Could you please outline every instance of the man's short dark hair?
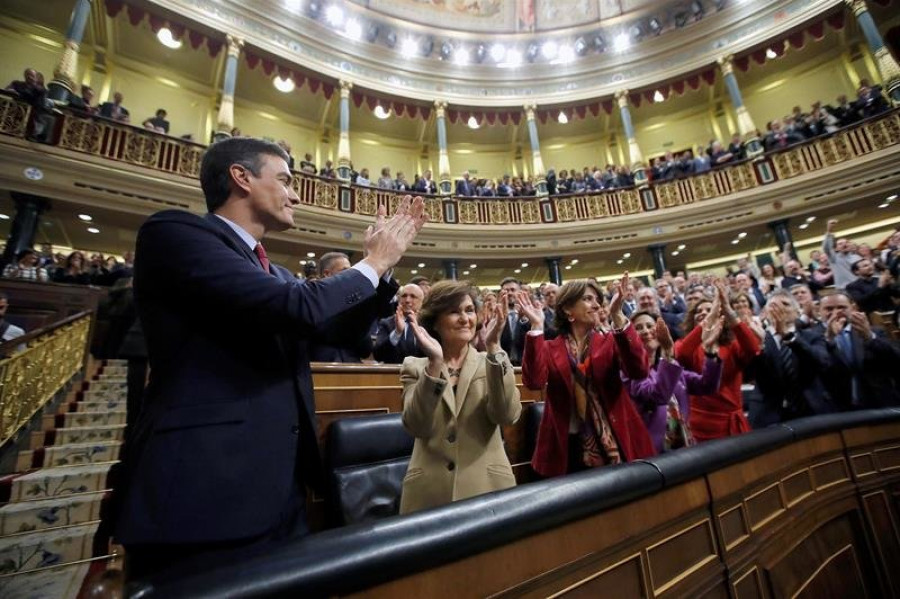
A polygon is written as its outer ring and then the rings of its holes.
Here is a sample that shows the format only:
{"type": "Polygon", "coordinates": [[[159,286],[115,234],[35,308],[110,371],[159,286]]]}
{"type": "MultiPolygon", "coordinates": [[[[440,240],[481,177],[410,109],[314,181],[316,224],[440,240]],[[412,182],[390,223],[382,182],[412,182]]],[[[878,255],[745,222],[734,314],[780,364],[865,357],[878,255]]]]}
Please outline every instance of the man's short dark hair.
{"type": "Polygon", "coordinates": [[[333,252],[329,252],[321,256],[318,265],[318,273],[320,277],[325,277],[325,271],[330,270],[336,260],[341,259],[347,259],[349,262],[349,256],[343,252],[335,251],[333,252]]]}
{"type": "Polygon", "coordinates": [[[207,148],[202,161],[200,173],[201,186],[205,196],[208,211],[212,212],[223,205],[231,193],[231,179],[229,171],[230,166],[237,164],[244,166],[255,176],[259,177],[262,166],[262,155],[270,155],[278,157],[288,162],[289,158],[286,152],[275,143],[248,137],[232,137],[212,144],[207,148]]]}
{"type": "Polygon", "coordinates": [[[501,289],[505,284],[510,283],[514,283],[518,286],[521,287],[521,283],[517,278],[513,277],[506,277],[501,281],[500,285],[501,289]]]}

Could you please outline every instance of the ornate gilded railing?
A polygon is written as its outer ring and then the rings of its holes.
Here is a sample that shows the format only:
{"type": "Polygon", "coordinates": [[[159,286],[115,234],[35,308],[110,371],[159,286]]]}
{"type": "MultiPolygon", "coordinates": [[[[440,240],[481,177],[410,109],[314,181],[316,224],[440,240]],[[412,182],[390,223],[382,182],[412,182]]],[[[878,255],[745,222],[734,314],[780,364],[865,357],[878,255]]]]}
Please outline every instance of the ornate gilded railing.
{"type": "MultiPolygon", "coordinates": [[[[705,173],[635,188],[548,197],[509,198],[476,198],[445,196],[427,196],[425,205],[431,222],[466,225],[533,225],[547,223],[586,221],[642,213],[724,197],[830,167],[900,143],[900,109],[885,114],[825,136],[806,141],[783,150],[769,153],[757,159],[717,168],[705,173]]],[[[57,124],[58,136],[50,142],[63,148],[197,179],[205,146],[101,118],[88,117],[67,111],[56,117],[63,122],[57,124]]],[[[297,171],[293,185],[303,204],[327,210],[352,214],[373,215],[379,205],[396,206],[402,193],[368,187],[362,187],[297,171]]],[[[0,96],[0,134],[24,137],[29,107],[7,96],[0,96]]]]}
{"type": "MultiPolygon", "coordinates": [[[[84,312],[67,319],[28,340],[24,337],[25,348],[0,361],[0,445],[6,442],[72,378],[83,367],[91,323],[91,313],[84,312]]],[[[21,344],[20,339],[5,343],[4,348],[21,344]]]]}

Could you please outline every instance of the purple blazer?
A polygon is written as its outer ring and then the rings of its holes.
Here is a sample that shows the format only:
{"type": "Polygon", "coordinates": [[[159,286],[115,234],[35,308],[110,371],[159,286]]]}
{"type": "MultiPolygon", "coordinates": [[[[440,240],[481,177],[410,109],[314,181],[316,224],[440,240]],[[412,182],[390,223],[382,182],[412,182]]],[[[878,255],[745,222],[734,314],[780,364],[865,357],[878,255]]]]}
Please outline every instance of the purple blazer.
{"type": "Polygon", "coordinates": [[[706,358],[701,375],[686,369],[676,362],[661,360],[649,372],[647,379],[631,380],[622,373],[622,378],[647,428],[655,448],[659,454],[664,451],[664,443],[667,421],[667,404],[673,394],[677,399],[684,421],[689,422],[690,412],[689,395],[702,395],[714,393],[719,387],[722,371],[722,361],[714,358],[706,358]]]}

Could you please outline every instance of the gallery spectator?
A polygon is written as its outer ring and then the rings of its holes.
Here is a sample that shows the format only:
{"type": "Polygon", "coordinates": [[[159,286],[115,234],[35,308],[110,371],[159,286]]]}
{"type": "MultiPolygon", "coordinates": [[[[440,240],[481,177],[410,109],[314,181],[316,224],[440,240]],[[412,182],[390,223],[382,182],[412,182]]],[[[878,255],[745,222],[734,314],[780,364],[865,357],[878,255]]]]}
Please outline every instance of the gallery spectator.
{"type": "Polygon", "coordinates": [[[337,173],[334,167],[332,160],[326,160],[325,165],[320,171],[319,174],[322,177],[333,179],[337,178],[337,173]]]}
{"type": "Polygon", "coordinates": [[[39,261],[38,254],[32,249],[24,249],[19,252],[16,258],[16,262],[8,264],[3,271],[3,278],[18,279],[45,282],[49,280],[46,269],[38,265],[39,261]]]}
{"type": "Polygon", "coordinates": [[[381,189],[393,190],[395,187],[394,181],[391,175],[389,167],[386,166],[381,169],[381,175],[377,182],[377,187],[381,189]]]}
{"type": "Polygon", "coordinates": [[[900,297],[900,288],[896,285],[893,277],[889,271],[885,270],[880,276],[876,275],[874,264],[870,259],[862,258],[852,264],[851,269],[857,278],[846,286],[847,293],[862,312],[869,314],[873,312],[893,312],[897,309],[893,298],[900,297]]]}
{"type": "Polygon", "coordinates": [[[836,288],[843,289],[857,278],[850,267],[862,257],[852,251],[849,241],[845,238],[834,239],[834,229],[838,222],[836,219],[830,219],[827,224],[822,246],[822,251],[827,257],[834,272],[834,284],[836,288]]]}
{"type": "Polygon", "coordinates": [[[437,186],[432,177],[432,170],[426,170],[421,178],[413,186],[414,191],[421,193],[432,194],[437,194],[437,186]]]}
{"type": "Polygon", "coordinates": [[[0,343],[4,343],[22,336],[25,334],[24,329],[11,323],[5,318],[9,307],[9,298],[6,293],[0,292],[0,343]]]}
{"type": "Polygon", "coordinates": [[[462,178],[456,181],[455,192],[457,196],[469,197],[474,196],[476,192],[474,182],[471,180],[469,171],[467,170],[463,172],[462,178]]]}
{"type": "Polygon", "coordinates": [[[312,174],[316,174],[317,169],[312,156],[310,153],[304,153],[304,159],[300,163],[300,170],[304,172],[312,174]]]}
{"type": "Polygon", "coordinates": [[[368,168],[362,168],[356,177],[355,184],[359,186],[367,187],[371,187],[371,182],[369,178],[369,172],[368,168]]]}
{"type": "MultiPolygon", "coordinates": [[[[129,112],[122,104],[124,98],[122,93],[118,91],[114,93],[112,102],[107,101],[100,105],[99,110],[99,115],[117,121],[126,123],[129,122],[130,118],[129,112]]],[[[234,136],[233,131],[231,136],[234,136]]]]}
{"type": "Polygon", "coordinates": [[[74,284],[91,284],[91,277],[85,269],[85,258],[83,253],[79,251],[74,251],[69,254],[63,267],[56,270],[53,274],[52,278],[54,282],[74,284]]]}
{"type": "Polygon", "coordinates": [[[167,113],[165,109],[159,108],[156,112],[154,117],[148,117],[141,125],[150,130],[165,134],[169,134],[170,124],[166,119],[167,113]]]}
{"type": "Polygon", "coordinates": [[[93,90],[90,86],[82,85],[81,88],[81,95],[70,94],[68,105],[72,109],[92,115],[98,112],[98,107],[93,105],[94,95],[95,95],[93,90]]]}

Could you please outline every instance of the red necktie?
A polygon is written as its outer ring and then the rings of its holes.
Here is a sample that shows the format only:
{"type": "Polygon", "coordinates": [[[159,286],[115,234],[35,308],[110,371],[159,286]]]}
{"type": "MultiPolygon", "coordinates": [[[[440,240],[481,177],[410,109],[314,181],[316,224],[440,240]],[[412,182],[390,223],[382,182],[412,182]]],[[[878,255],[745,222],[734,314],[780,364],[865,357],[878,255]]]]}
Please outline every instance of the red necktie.
{"type": "Polygon", "coordinates": [[[270,274],[270,263],[264,248],[262,244],[260,242],[255,246],[254,251],[257,256],[264,271],[270,274]]]}

